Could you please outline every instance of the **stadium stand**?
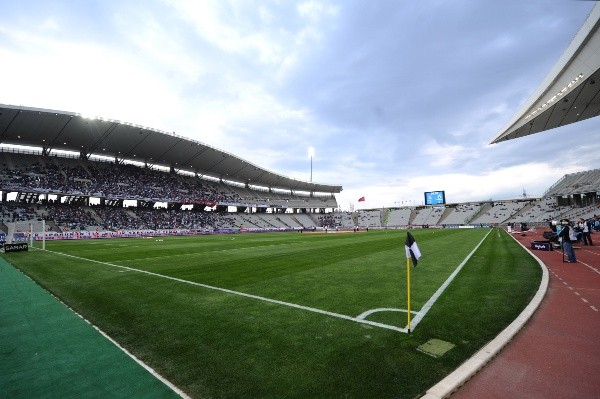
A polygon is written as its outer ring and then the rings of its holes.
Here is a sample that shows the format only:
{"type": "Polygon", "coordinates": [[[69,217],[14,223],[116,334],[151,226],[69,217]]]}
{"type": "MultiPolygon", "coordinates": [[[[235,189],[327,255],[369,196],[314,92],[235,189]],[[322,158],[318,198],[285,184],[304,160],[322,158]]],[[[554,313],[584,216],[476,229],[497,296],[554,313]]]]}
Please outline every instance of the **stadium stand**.
{"type": "Polygon", "coordinates": [[[411,225],[420,225],[424,226],[437,225],[441,218],[446,208],[442,206],[436,206],[434,207],[428,207],[422,208],[417,210],[415,217],[411,220],[411,225]]]}
{"type": "Polygon", "coordinates": [[[558,220],[561,214],[567,213],[573,208],[569,206],[558,206],[554,197],[549,197],[532,200],[517,213],[510,218],[506,220],[506,223],[520,223],[522,222],[530,224],[539,224],[554,220],[558,220]]]}
{"type": "Polygon", "coordinates": [[[509,218],[521,210],[527,203],[520,201],[503,201],[501,202],[496,202],[487,207],[485,211],[480,213],[469,222],[471,224],[483,224],[487,225],[504,223],[509,218]]]}
{"type": "Polygon", "coordinates": [[[339,211],[317,216],[317,226],[323,228],[327,227],[332,228],[351,229],[357,226],[358,222],[356,216],[353,212],[346,212],[339,211]]]}
{"type": "Polygon", "coordinates": [[[408,226],[411,216],[412,208],[394,208],[396,209],[391,209],[389,213],[387,218],[386,227],[408,226]]]}
{"type": "Polygon", "coordinates": [[[305,214],[293,214],[295,215],[291,215],[291,219],[296,221],[299,227],[310,228],[315,228],[318,226],[317,225],[314,219],[312,219],[309,215],[305,214]]]}
{"type": "Polygon", "coordinates": [[[469,224],[470,220],[479,212],[482,206],[481,204],[473,203],[467,203],[463,204],[457,204],[447,216],[439,222],[443,225],[453,226],[456,225],[462,225],[469,224]]]}
{"type": "Polygon", "coordinates": [[[94,161],[75,157],[42,156],[35,153],[0,152],[0,179],[2,223],[0,229],[6,233],[9,226],[18,232],[41,229],[41,221],[45,221],[46,231],[64,234],[70,232],[176,231],[185,230],[205,233],[223,231],[256,230],[263,231],[309,229],[397,228],[414,227],[453,227],[463,225],[501,225],[524,223],[530,225],[546,225],[551,221],[566,217],[572,220],[582,217],[589,220],[599,213],[600,169],[565,175],[553,185],[542,198],[524,198],[501,201],[487,201],[437,206],[415,206],[386,209],[369,209],[350,212],[338,210],[334,195],[299,195],[290,190],[269,189],[222,181],[204,180],[197,176],[164,171],[141,165],[94,161]],[[126,200],[137,202],[137,206],[123,207],[126,200]],[[12,201],[7,200],[9,192],[16,196],[12,201]]]}
{"type": "Polygon", "coordinates": [[[553,185],[544,193],[544,197],[568,196],[569,195],[580,194],[597,193],[600,186],[600,169],[591,170],[583,172],[568,174],[564,176],[553,185]]]}
{"type": "Polygon", "coordinates": [[[41,156],[27,154],[0,152],[0,182],[2,191],[28,192],[36,195],[43,194],[74,195],[92,196],[102,198],[117,198],[135,200],[150,200],[158,202],[193,203],[202,202],[237,205],[286,208],[290,207],[319,208],[338,207],[335,198],[330,195],[317,195],[302,197],[291,192],[283,193],[259,191],[201,179],[196,177],[156,170],[149,167],[142,167],[129,164],[117,164],[113,162],[96,162],[79,159],[41,156]]]}
{"type": "Polygon", "coordinates": [[[362,228],[374,228],[382,226],[382,221],[381,210],[377,209],[378,210],[363,210],[359,212],[358,219],[358,226],[362,228]]]}

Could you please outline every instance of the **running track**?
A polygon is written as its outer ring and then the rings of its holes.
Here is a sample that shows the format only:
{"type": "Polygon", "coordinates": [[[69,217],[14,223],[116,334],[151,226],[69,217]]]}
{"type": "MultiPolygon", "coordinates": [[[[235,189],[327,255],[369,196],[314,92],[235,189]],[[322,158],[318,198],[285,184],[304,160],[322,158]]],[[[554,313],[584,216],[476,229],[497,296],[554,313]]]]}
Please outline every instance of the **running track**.
{"type": "MultiPolygon", "coordinates": [[[[451,395],[451,399],[493,398],[562,399],[572,398],[585,399],[600,399],[600,233],[592,234],[595,246],[576,246],[577,264],[562,263],[562,251],[533,251],[548,268],[550,280],[547,293],[539,308],[524,326],[499,354],[461,387],[451,395]]],[[[517,233],[512,235],[527,248],[531,248],[531,240],[542,240],[543,227],[536,232],[517,233]]]]}

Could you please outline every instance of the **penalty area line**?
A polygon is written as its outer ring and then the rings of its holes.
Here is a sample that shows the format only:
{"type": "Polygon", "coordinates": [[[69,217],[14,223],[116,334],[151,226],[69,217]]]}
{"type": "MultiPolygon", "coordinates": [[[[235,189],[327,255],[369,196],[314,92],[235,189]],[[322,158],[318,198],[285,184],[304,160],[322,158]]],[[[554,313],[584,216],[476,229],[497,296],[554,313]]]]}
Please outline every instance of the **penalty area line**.
{"type": "Polygon", "coordinates": [[[391,325],[371,321],[360,318],[328,311],[288,302],[282,301],[260,296],[218,287],[161,274],[116,264],[94,260],[60,252],[45,250],[44,251],[58,255],[99,264],[107,266],[144,274],[182,283],[200,287],[207,289],[244,297],[265,302],[271,303],[294,308],[337,318],[381,328],[406,333],[408,332],[407,328],[403,328],[391,325]]]}

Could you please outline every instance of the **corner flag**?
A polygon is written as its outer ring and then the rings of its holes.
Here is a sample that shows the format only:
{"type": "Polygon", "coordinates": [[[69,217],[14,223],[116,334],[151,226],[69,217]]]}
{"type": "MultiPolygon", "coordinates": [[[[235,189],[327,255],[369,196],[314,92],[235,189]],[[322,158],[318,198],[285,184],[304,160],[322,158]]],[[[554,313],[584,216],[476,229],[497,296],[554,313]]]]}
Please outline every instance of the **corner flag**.
{"type": "Polygon", "coordinates": [[[407,235],[405,243],[405,247],[407,262],[407,327],[407,331],[409,335],[411,331],[411,322],[410,283],[410,262],[412,261],[413,266],[416,267],[418,259],[421,257],[421,253],[415,240],[411,233],[407,230],[407,235]]]}
{"type": "Polygon", "coordinates": [[[407,236],[405,244],[406,258],[411,259],[413,266],[417,267],[417,262],[421,255],[420,251],[416,242],[414,238],[410,232],[407,232],[407,236]]]}

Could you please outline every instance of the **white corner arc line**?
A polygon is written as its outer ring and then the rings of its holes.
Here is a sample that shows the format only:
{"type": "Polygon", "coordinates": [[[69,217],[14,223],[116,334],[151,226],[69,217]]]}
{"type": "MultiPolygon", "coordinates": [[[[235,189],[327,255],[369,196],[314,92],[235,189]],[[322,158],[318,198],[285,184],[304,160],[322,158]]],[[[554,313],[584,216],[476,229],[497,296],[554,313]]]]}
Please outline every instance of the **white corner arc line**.
{"type": "MultiPolygon", "coordinates": [[[[400,312],[407,313],[407,309],[387,308],[377,308],[375,309],[371,309],[367,311],[363,312],[363,313],[356,317],[356,319],[364,320],[367,317],[374,313],[379,312],[400,312]]],[[[419,313],[416,311],[412,311],[411,309],[411,314],[415,314],[419,313]]]]}
{"type": "Polygon", "coordinates": [[[411,330],[415,331],[414,330],[433,305],[460,271],[481,245],[485,240],[489,234],[494,230],[490,228],[490,230],[475,247],[467,256],[450,275],[442,285],[438,289],[419,311],[411,323],[411,330]]]}
{"type": "Polygon", "coordinates": [[[46,250],[44,251],[60,255],[112,267],[118,268],[162,278],[221,292],[253,299],[303,310],[364,324],[395,331],[407,333],[407,329],[382,323],[375,322],[367,320],[359,319],[355,317],[306,306],[255,295],[214,286],[178,278],[148,271],[96,260],[54,251],[46,250]]]}

